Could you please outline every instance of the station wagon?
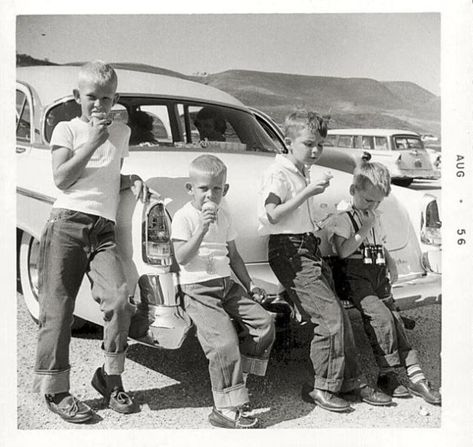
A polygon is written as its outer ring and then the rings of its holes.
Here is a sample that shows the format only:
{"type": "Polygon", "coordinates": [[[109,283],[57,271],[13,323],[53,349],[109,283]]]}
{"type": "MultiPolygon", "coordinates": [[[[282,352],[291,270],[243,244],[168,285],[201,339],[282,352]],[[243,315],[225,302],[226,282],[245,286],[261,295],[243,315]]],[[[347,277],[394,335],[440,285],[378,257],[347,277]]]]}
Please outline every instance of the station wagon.
{"type": "Polygon", "coordinates": [[[347,151],[357,157],[361,157],[362,152],[370,152],[373,161],[378,161],[386,165],[390,171],[393,183],[404,186],[409,186],[414,179],[439,179],[439,172],[433,167],[430,156],[425,149],[420,135],[411,131],[392,129],[330,129],[325,142],[326,147],[336,147],[347,151]]]}

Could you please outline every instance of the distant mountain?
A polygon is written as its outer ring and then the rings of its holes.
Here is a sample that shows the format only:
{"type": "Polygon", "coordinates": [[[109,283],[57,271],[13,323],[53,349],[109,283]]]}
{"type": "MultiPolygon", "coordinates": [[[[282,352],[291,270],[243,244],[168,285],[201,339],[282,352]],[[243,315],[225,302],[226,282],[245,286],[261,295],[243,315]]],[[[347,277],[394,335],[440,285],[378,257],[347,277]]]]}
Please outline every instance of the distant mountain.
{"type": "MultiPolygon", "coordinates": [[[[366,127],[397,128],[416,131],[420,133],[431,133],[440,137],[440,98],[423,88],[412,82],[382,82],[366,78],[348,78],[302,75],[244,70],[233,70],[202,76],[192,76],[158,67],[144,64],[120,62],[111,64],[117,68],[156,73],[200,82],[222,90],[234,96],[247,105],[257,108],[273,117],[276,122],[282,123],[288,113],[298,107],[303,107],[332,115],[331,127],[366,127]]],[[[39,60],[23,54],[17,54],[17,65],[58,65],[46,60],[39,60]]],[[[66,65],[78,65],[82,62],[74,62],[66,65]]]]}
{"type": "Polygon", "coordinates": [[[26,54],[21,54],[17,53],[16,56],[16,66],[19,67],[25,66],[46,65],[60,65],[55,63],[51,62],[47,59],[37,59],[26,54]]]}
{"type": "Polygon", "coordinates": [[[304,107],[319,111],[324,114],[330,114],[332,118],[331,127],[388,127],[415,130],[421,133],[433,133],[440,136],[440,98],[417,85],[409,82],[380,82],[372,79],[360,78],[348,78],[296,75],[281,73],[273,73],[239,70],[231,70],[220,73],[212,74],[205,77],[205,83],[230,93],[246,104],[260,109],[270,115],[278,122],[282,122],[285,116],[296,107],[304,107]]]}

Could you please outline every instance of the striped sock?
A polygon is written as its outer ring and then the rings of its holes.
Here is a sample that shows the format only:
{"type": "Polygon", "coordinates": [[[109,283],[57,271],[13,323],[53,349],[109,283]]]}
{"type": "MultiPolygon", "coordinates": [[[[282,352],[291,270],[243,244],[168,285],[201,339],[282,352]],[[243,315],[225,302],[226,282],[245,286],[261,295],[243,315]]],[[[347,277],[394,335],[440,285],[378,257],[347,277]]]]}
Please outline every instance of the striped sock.
{"type": "Polygon", "coordinates": [[[406,368],[407,375],[410,381],[414,384],[426,379],[426,378],[419,364],[415,364],[411,365],[406,368]]]}

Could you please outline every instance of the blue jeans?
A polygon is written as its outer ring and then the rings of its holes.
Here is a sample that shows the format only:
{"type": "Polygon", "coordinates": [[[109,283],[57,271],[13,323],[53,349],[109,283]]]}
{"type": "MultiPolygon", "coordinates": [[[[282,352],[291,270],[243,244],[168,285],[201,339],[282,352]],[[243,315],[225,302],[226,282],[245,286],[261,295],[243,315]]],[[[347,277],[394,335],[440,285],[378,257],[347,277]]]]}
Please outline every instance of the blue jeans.
{"type": "Polygon", "coordinates": [[[196,326],[198,339],[209,362],[209,371],[214,401],[216,408],[237,407],[248,402],[248,392],[242,376],[243,372],[263,376],[265,375],[270,352],[275,336],[274,322],[270,314],[257,303],[249,298],[242,286],[236,283],[229,278],[221,278],[199,283],[189,284],[181,286],[184,297],[185,310],[196,326]],[[232,319],[241,326],[242,332],[238,335],[232,319]]]}
{"type": "Polygon", "coordinates": [[[389,280],[386,271],[386,266],[364,264],[361,259],[345,259],[342,267],[351,300],[355,306],[361,313],[365,332],[372,348],[377,363],[380,368],[403,366],[407,367],[418,363],[417,353],[411,346],[408,340],[402,320],[395,307],[389,280]]]}
{"type": "MultiPolygon", "coordinates": [[[[93,299],[99,304],[103,315],[104,334],[102,346],[105,356],[105,371],[110,374],[121,374],[124,369],[125,354],[131,319],[136,314],[136,307],[131,301],[121,263],[117,253],[115,241],[115,224],[111,221],[101,217],[67,209],[53,209],[41,237],[40,248],[39,284],[39,301],[40,307],[38,339],[33,390],[45,394],[52,394],[69,391],[70,379],[69,349],[75,300],[85,273],[90,280],[93,299]]],[[[137,323],[144,326],[140,328],[134,328],[136,335],[145,335],[147,330],[147,319],[136,318],[137,323]]]]}
{"type": "Polygon", "coordinates": [[[290,302],[302,321],[310,322],[315,326],[310,348],[310,358],[313,369],[313,388],[335,392],[345,392],[359,387],[365,383],[357,358],[357,353],[350,321],[347,314],[335,292],[331,271],[320,255],[316,237],[311,233],[294,235],[284,234],[270,235],[268,251],[269,263],[277,278],[285,288],[290,302]]]}

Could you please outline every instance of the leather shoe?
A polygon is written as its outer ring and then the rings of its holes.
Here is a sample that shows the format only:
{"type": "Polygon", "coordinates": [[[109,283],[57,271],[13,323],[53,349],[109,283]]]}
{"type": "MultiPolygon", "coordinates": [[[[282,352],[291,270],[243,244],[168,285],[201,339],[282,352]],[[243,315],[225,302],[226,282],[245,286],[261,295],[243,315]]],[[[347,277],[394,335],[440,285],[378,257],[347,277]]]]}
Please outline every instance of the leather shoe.
{"type": "Polygon", "coordinates": [[[439,392],[431,389],[428,381],[424,379],[414,384],[415,383],[409,382],[408,388],[411,393],[417,396],[421,397],[427,402],[434,405],[441,405],[441,396],[439,392]]]}
{"type": "Polygon", "coordinates": [[[212,425],[220,428],[241,429],[247,429],[258,428],[259,422],[257,418],[248,415],[244,415],[240,409],[237,409],[235,420],[224,415],[214,407],[212,411],[209,415],[209,421],[212,425]]]}
{"type": "Polygon", "coordinates": [[[391,397],[378,390],[367,385],[366,385],[361,388],[351,391],[344,394],[353,394],[360,398],[362,402],[364,402],[370,405],[377,406],[388,406],[392,404],[392,400],[391,397]]]}
{"type": "Polygon", "coordinates": [[[348,402],[329,391],[318,389],[312,389],[306,384],[304,384],[301,394],[302,395],[302,399],[306,402],[315,404],[326,410],[336,412],[342,412],[351,411],[351,407],[348,402]]]}
{"type": "Polygon", "coordinates": [[[377,385],[380,390],[386,394],[395,398],[401,398],[410,397],[411,395],[406,387],[399,382],[397,375],[393,371],[385,374],[380,374],[377,381],[377,385]]]}
{"type": "Polygon", "coordinates": [[[109,406],[109,408],[119,413],[126,414],[132,413],[136,411],[136,406],[133,400],[124,390],[121,382],[121,378],[119,375],[117,380],[112,385],[110,378],[111,376],[107,376],[102,367],[99,367],[94,374],[91,384],[104,398],[104,403],[109,406]]]}
{"type": "Polygon", "coordinates": [[[62,399],[59,403],[55,403],[52,395],[45,395],[46,404],[51,411],[59,415],[64,420],[71,423],[83,423],[90,420],[94,416],[94,412],[90,407],[73,396],[69,394],[62,399]]]}

